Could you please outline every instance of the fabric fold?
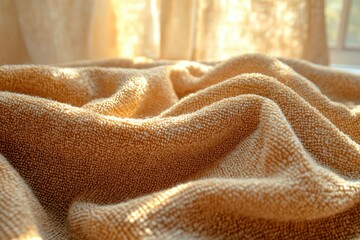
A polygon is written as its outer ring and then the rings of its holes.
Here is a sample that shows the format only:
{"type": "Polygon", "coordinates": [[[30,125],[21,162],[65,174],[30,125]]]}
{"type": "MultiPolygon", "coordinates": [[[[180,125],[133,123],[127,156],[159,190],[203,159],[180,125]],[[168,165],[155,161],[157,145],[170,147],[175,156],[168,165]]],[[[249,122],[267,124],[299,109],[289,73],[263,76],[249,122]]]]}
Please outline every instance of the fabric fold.
{"type": "Polygon", "coordinates": [[[360,77],[301,61],[289,59],[278,59],[258,54],[240,56],[221,62],[160,61],[148,59],[116,60],[71,63],[58,66],[36,65],[14,65],[0,66],[0,154],[1,169],[0,186],[0,239],[35,237],[49,239],[207,239],[275,238],[294,239],[324,238],[331,239],[360,237],[359,207],[360,195],[360,107],[360,77]]]}

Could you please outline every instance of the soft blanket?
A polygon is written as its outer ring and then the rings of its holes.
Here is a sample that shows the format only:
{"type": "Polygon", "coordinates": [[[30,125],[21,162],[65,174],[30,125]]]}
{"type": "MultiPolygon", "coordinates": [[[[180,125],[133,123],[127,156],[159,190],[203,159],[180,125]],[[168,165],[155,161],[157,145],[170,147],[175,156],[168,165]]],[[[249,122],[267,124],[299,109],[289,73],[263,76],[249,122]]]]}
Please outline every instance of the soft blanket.
{"type": "Polygon", "coordinates": [[[299,60],[278,59],[260,55],[243,55],[226,61],[209,63],[157,61],[146,59],[81,62],[60,66],[20,65],[0,66],[0,239],[260,239],[346,239],[360,237],[360,75],[340,72],[299,60]]]}

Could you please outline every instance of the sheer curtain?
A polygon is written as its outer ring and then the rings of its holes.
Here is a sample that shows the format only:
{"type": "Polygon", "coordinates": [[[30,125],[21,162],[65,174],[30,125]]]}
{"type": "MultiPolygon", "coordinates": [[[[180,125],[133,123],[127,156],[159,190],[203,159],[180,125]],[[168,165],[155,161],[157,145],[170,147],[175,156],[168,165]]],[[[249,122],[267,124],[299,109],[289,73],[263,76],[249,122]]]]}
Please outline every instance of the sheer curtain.
{"type": "Polygon", "coordinates": [[[0,6],[0,63],[54,63],[87,59],[96,59],[120,57],[127,58],[142,56],[159,59],[219,60],[243,53],[259,52],[277,56],[306,59],[316,63],[327,64],[328,60],[324,16],[324,2],[319,0],[173,0],[16,0],[1,0],[0,6]]]}

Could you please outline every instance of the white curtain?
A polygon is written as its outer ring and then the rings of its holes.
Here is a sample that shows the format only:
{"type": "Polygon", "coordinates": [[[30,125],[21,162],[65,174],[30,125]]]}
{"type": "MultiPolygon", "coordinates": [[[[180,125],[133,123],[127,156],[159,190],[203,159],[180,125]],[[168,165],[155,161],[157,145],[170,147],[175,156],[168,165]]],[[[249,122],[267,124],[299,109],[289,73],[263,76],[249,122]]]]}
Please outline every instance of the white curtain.
{"type": "Polygon", "coordinates": [[[305,59],[316,63],[327,64],[328,60],[324,18],[324,2],[319,0],[157,0],[8,0],[0,0],[0,63],[55,63],[87,59],[120,58],[129,58],[141,56],[159,59],[219,60],[243,53],[258,52],[278,56],[305,59]]]}

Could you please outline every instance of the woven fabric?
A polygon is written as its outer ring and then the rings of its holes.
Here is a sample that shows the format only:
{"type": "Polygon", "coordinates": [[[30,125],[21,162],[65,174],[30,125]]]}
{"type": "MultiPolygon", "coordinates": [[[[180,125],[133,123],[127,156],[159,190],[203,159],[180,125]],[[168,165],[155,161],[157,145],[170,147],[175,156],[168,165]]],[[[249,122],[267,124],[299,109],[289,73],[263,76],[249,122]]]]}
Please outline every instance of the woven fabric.
{"type": "Polygon", "coordinates": [[[292,239],[344,239],[360,237],[360,76],[336,71],[300,60],[278,59],[256,54],[236,57],[223,62],[212,63],[139,60],[115,60],[77,63],[59,66],[25,65],[0,66],[0,203],[0,239],[241,239],[245,238],[292,239]]]}

